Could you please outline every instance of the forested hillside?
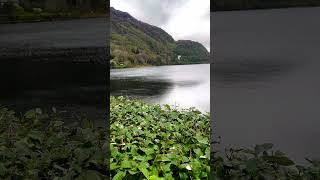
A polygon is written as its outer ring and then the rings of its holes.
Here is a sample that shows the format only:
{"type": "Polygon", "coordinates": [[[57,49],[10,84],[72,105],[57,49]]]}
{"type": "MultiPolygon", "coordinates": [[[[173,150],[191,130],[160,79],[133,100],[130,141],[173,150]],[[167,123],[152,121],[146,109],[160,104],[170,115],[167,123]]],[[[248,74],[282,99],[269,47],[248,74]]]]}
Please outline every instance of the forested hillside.
{"type": "Polygon", "coordinates": [[[11,23],[30,22],[49,21],[65,19],[74,19],[94,17],[105,17],[106,13],[108,14],[107,9],[108,11],[109,1],[101,0],[38,0],[0,0],[0,23],[11,23]]]}
{"type": "Polygon", "coordinates": [[[183,64],[200,63],[205,63],[209,62],[209,53],[202,44],[190,41],[176,41],[169,34],[160,28],[143,22],[136,19],[127,13],[111,8],[111,59],[110,63],[113,68],[138,66],[149,65],[183,64]]]}

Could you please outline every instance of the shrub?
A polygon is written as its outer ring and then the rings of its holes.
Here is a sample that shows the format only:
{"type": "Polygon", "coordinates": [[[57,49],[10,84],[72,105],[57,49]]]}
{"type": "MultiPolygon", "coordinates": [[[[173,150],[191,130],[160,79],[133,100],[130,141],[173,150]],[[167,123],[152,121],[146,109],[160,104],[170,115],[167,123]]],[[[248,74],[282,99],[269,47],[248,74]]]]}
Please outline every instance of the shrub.
{"type": "Polygon", "coordinates": [[[100,127],[96,127],[89,121],[80,121],[80,123],[66,126],[59,113],[54,108],[52,113],[46,114],[39,109],[30,110],[20,117],[6,108],[0,108],[0,179],[53,179],[58,180],[62,179],[91,180],[108,179],[110,175],[114,180],[127,179],[147,179],[151,180],[172,179],[213,179],[220,180],[257,179],[266,180],[271,179],[316,180],[320,179],[320,161],[305,159],[311,164],[307,166],[298,166],[282,152],[273,150],[273,144],[264,144],[258,145],[253,149],[228,149],[223,156],[215,152],[210,152],[209,140],[210,130],[210,119],[208,114],[204,114],[194,109],[177,111],[169,106],[150,105],[137,100],[131,100],[121,97],[110,97],[110,145],[107,139],[107,131],[100,127]],[[108,146],[111,151],[111,157],[108,156],[108,146]]]}
{"type": "Polygon", "coordinates": [[[301,166],[297,165],[284,154],[280,151],[272,151],[273,144],[262,144],[260,145],[256,145],[254,149],[230,149],[226,150],[226,155],[222,157],[213,152],[212,156],[211,167],[212,167],[211,174],[211,179],[223,180],[227,179],[228,180],[245,180],[252,179],[271,180],[276,179],[283,180],[287,179],[298,180],[316,180],[320,179],[320,161],[312,161],[307,159],[311,164],[311,166],[301,166]]]}
{"type": "Polygon", "coordinates": [[[10,1],[6,3],[5,3],[2,8],[4,11],[4,13],[8,15],[8,16],[13,18],[14,17],[19,16],[19,15],[24,13],[24,8],[22,7],[18,4],[14,2],[10,1]]]}
{"type": "Polygon", "coordinates": [[[204,114],[194,109],[178,111],[170,108],[170,106],[161,107],[158,105],[149,105],[143,102],[136,100],[131,100],[121,97],[111,97],[110,104],[110,132],[111,149],[110,169],[113,179],[204,179],[208,179],[210,169],[209,165],[210,155],[210,145],[209,141],[210,131],[210,119],[208,114],[204,114]]]}
{"type": "Polygon", "coordinates": [[[101,128],[96,128],[90,123],[83,127],[75,126],[66,127],[60,117],[59,119],[58,113],[52,113],[51,115],[43,114],[40,109],[27,111],[24,116],[19,119],[14,112],[2,107],[0,110],[0,179],[79,179],[105,179],[108,173],[107,160],[107,149],[108,145],[106,139],[106,132],[101,128]]]}

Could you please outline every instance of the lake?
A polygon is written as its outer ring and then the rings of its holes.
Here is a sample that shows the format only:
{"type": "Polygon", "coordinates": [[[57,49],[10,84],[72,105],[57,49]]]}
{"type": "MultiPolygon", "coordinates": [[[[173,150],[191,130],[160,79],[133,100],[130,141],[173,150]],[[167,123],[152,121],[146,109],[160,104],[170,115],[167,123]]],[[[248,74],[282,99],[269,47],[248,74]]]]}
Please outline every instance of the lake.
{"type": "Polygon", "coordinates": [[[0,24],[0,81],[2,84],[0,91],[0,104],[10,109],[14,110],[19,114],[33,108],[40,107],[45,110],[49,111],[52,107],[56,107],[58,111],[64,111],[63,115],[65,119],[73,121],[81,116],[86,116],[91,119],[98,122],[103,122],[105,118],[106,108],[107,89],[106,84],[107,80],[105,76],[107,66],[106,61],[107,56],[106,45],[106,40],[108,33],[108,22],[106,18],[92,18],[88,19],[70,20],[48,22],[5,24],[0,24]]]}
{"type": "Polygon", "coordinates": [[[204,112],[210,112],[210,64],[198,64],[196,65],[180,65],[162,66],[138,68],[116,69],[112,69],[110,74],[111,84],[110,94],[116,96],[123,96],[141,99],[147,102],[157,104],[168,104],[174,107],[182,109],[194,107],[204,112]]]}
{"type": "Polygon", "coordinates": [[[316,138],[320,137],[320,120],[319,116],[320,108],[320,35],[320,24],[318,19],[320,15],[320,8],[294,8],[290,9],[241,11],[211,13],[212,22],[211,26],[213,37],[214,64],[212,65],[211,80],[213,92],[212,96],[214,127],[215,136],[221,136],[221,145],[215,149],[233,146],[242,147],[252,147],[256,144],[267,143],[274,143],[276,149],[280,149],[299,163],[305,163],[304,157],[315,158],[320,158],[320,141],[316,138]]]}

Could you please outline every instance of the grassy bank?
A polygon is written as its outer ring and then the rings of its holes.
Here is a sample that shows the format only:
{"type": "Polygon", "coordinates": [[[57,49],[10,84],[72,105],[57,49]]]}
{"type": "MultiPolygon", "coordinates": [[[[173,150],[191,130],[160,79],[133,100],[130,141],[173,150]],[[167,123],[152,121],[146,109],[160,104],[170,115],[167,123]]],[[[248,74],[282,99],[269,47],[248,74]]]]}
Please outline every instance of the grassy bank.
{"type": "Polygon", "coordinates": [[[110,69],[119,69],[132,68],[136,68],[151,67],[155,65],[147,64],[119,64],[112,61],[111,61],[110,65],[110,69]]]}
{"type": "Polygon", "coordinates": [[[12,16],[4,16],[0,17],[0,24],[3,23],[13,23],[32,22],[53,21],[60,20],[65,20],[78,19],[87,18],[106,17],[106,14],[104,13],[95,12],[91,13],[84,13],[73,11],[75,12],[67,12],[53,13],[49,13],[45,12],[39,13],[26,12],[12,16]]]}

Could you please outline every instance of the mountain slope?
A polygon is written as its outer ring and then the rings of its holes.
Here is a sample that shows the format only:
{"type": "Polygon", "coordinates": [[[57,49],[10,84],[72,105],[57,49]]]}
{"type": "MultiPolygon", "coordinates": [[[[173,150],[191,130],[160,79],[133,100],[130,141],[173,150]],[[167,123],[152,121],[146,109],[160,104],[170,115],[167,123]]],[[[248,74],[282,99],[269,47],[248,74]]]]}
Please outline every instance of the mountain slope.
{"type": "Polygon", "coordinates": [[[183,63],[183,62],[187,62],[192,64],[201,63],[208,63],[209,61],[209,53],[205,47],[201,44],[200,43],[189,40],[179,40],[177,41],[176,42],[176,48],[174,49],[174,53],[178,55],[178,56],[181,55],[180,61],[183,63]]]}
{"type": "Polygon", "coordinates": [[[130,67],[142,65],[155,65],[178,64],[201,63],[209,62],[209,53],[200,43],[192,42],[191,48],[187,45],[192,41],[181,41],[175,42],[173,38],[161,28],[147,24],[136,19],[129,14],[115,9],[111,7],[110,11],[111,17],[111,67],[115,68],[120,67],[130,67]],[[197,60],[198,54],[200,58],[197,60]],[[178,56],[182,56],[179,59],[178,56]]]}

